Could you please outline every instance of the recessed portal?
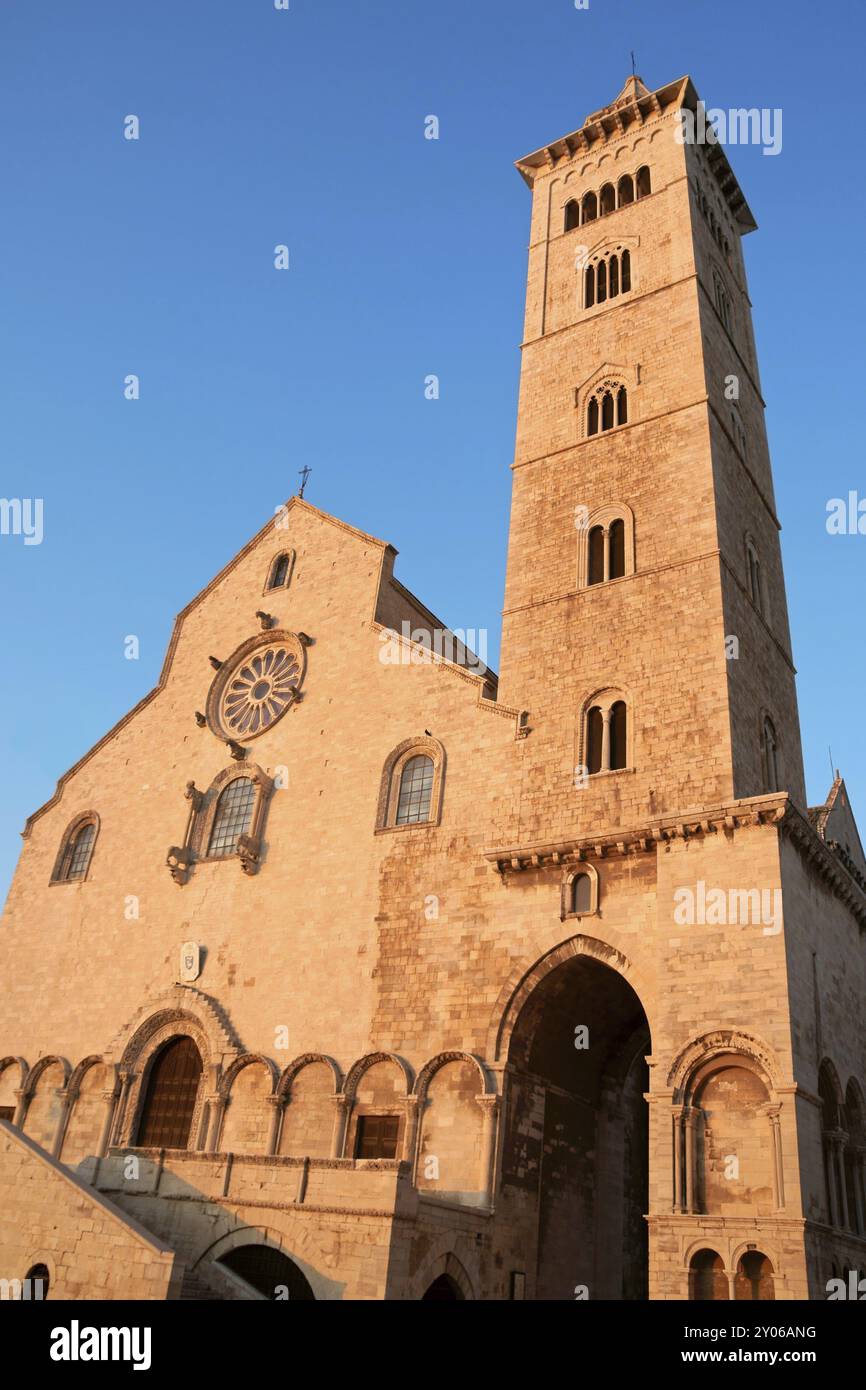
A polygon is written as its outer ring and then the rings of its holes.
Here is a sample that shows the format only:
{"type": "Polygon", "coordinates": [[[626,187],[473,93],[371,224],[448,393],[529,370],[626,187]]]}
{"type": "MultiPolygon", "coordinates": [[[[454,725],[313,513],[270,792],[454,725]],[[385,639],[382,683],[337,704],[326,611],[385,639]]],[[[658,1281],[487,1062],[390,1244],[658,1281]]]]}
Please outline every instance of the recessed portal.
{"type": "Polygon", "coordinates": [[[576,956],[546,974],[524,1004],[511,1037],[502,1186],[523,1191],[508,1194],[534,1209],[537,1226],[536,1298],[572,1301],[584,1286],[590,1299],[641,1299],[647,1297],[648,1117],[644,1094],[648,1087],[649,1025],[637,995],[619,973],[590,956],[576,956]]]}

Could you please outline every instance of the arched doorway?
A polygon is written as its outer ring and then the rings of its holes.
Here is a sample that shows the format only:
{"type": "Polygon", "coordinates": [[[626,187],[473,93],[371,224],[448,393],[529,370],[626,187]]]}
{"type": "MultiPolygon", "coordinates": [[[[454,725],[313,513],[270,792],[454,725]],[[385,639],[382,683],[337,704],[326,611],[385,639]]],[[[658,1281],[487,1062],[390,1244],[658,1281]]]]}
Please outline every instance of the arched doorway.
{"type": "Polygon", "coordinates": [[[574,1300],[576,1288],[584,1285],[591,1299],[639,1299],[647,1297],[648,1117],[644,1095],[648,1087],[649,1025],[639,998],[620,973],[591,955],[574,955],[544,975],[522,1006],[510,1037],[502,1171],[503,1199],[536,1207],[536,1298],[574,1300]]]}
{"type": "Polygon", "coordinates": [[[30,1299],[39,1300],[47,1299],[50,1281],[50,1273],[45,1263],[38,1263],[28,1269],[25,1279],[25,1297],[30,1299]]]}
{"type": "Polygon", "coordinates": [[[163,1046],[152,1061],[138,1131],[137,1144],[142,1147],[157,1147],[171,1149],[187,1149],[202,1070],[202,1060],[197,1047],[191,1038],[185,1036],[172,1039],[163,1046]]]}
{"type": "Polygon", "coordinates": [[[728,1281],[722,1257],[714,1250],[705,1248],[695,1252],[690,1262],[689,1273],[689,1301],[725,1301],[729,1299],[728,1281]]]}
{"type": "Polygon", "coordinates": [[[269,1245],[256,1243],[236,1247],[219,1258],[217,1262],[237,1274],[260,1293],[272,1300],[315,1301],[315,1297],[311,1286],[299,1267],[281,1251],[269,1245]]]}
{"type": "Polygon", "coordinates": [[[464,1301],[464,1295],[454,1279],[448,1273],[443,1273],[434,1280],[423,1295],[421,1301],[464,1301]]]}
{"type": "Polygon", "coordinates": [[[751,1300],[774,1301],[773,1267],[769,1259],[762,1252],[752,1250],[745,1253],[738,1261],[734,1284],[734,1300],[751,1300]]]}

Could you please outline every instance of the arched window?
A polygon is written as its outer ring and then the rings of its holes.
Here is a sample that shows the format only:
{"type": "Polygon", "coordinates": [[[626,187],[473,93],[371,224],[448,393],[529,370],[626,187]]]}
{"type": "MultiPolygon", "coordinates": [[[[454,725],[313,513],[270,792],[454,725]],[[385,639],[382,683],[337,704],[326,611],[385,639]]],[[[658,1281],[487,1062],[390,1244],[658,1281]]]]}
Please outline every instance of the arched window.
{"type": "Polygon", "coordinates": [[[409,759],[403,766],[400,780],[396,819],[396,825],[413,824],[429,821],[434,771],[433,759],[428,756],[420,755],[409,759]]]}
{"type": "Polygon", "coordinates": [[[43,1263],[37,1263],[28,1270],[25,1276],[25,1288],[29,1285],[29,1289],[24,1295],[31,1300],[43,1300],[47,1299],[50,1282],[50,1273],[47,1266],[43,1263]]]}
{"type": "Polygon", "coordinates": [[[578,586],[583,587],[621,578],[634,573],[634,519],[631,510],[622,503],[601,508],[587,517],[586,528],[578,532],[578,586]]]}
{"type": "Polygon", "coordinates": [[[609,293],[611,298],[616,297],[619,293],[619,265],[617,256],[613,255],[610,259],[609,264],[609,293]]]}
{"type": "Polygon", "coordinates": [[[607,297],[607,270],[605,260],[600,260],[596,268],[597,282],[597,288],[596,299],[599,304],[605,301],[607,297]]]}
{"type": "Polygon", "coordinates": [[[726,329],[730,334],[732,325],[732,319],[730,301],[726,291],[719,277],[714,274],[714,292],[717,311],[726,329]]]}
{"type": "Polygon", "coordinates": [[[764,786],[766,792],[775,792],[781,790],[780,785],[777,737],[774,725],[769,716],[765,716],[762,725],[762,755],[764,786]]]}
{"type": "Polygon", "coordinates": [[[724,1301],[729,1299],[728,1282],[722,1258],[718,1253],[710,1249],[703,1249],[696,1252],[692,1257],[689,1268],[689,1301],[724,1301]]]}
{"type": "Polygon", "coordinates": [[[584,307],[593,307],[595,303],[595,272],[594,267],[590,265],[585,269],[585,286],[584,307]]]}
{"type": "Polygon", "coordinates": [[[608,379],[599,383],[587,400],[586,432],[588,436],[598,433],[599,429],[603,432],[628,423],[628,410],[627,391],[624,385],[620,385],[608,379]]]}
{"type": "Polygon", "coordinates": [[[590,528],[588,540],[588,573],[587,584],[603,583],[606,577],[605,570],[605,544],[604,529],[601,525],[590,528]]]}
{"type": "Polygon", "coordinates": [[[571,885],[571,911],[578,915],[589,914],[592,909],[592,882],[588,873],[577,873],[574,878],[571,885]]]}
{"type": "Polygon", "coordinates": [[[617,518],[611,524],[609,531],[609,570],[608,579],[614,579],[625,576],[625,524],[621,518],[617,518]]]}
{"type": "Polygon", "coordinates": [[[622,253],[621,262],[621,288],[623,293],[628,292],[631,288],[630,261],[630,253],[628,249],[624,249],[622,253]]]}
{"type": "Polygon", "coordinates": [[[845,1114],[844,1129],[848,1137],[844,1147],[843,1158],[847,1201],[848,1223],[850,1229],[860,1236],[864,1236],[864,1203],[866,1192],[864,1188],[862,1156],[866,1147],[866,1129],[859,1090],[852,1079],[846,1089],[844,1110],[845,1114]]]}
{"type": "Polygon", "coordinates": [[[138,1129],[137,1146],[187,1150],[203,1067],[200,1052],[190,1037],[177,1037],[166,1043],[152,1062],[138,1129]]]}
{"type": "Polygon", "coordinates": [[[753,1300],[774,1301],[773,1267],[768,1257],[755,1249],[745,1253],[738,1261],[734,1284],[734,1300],[753,1300]]]}
{"type": "Polygon", "coordinates": [[[619,700],[612,705],[610,713],[610,761],[609,765],[611,770],[617,770],[627,767],[627,715],[625,702],[619,700]]]}
{"type": "Polygon", "coordinates": [[[266,589],[270,590],[285,587],[290,576],[291,562],[293,557],[290,553],[284,552],[275,557],[270,567],[266,589]]]}
{"type": "Polygon", "coordinates": [[[819,1068],[818,1091],[821,1104],[821,1121],[826,1211],[827,1224],[837,1227],[843,1226],[842,1215],[843,1177],[838,1160],[840,1156],[842,1107],[839,1097],[839,1087],[834,1068],[826,1059],[819,1068]]]}
{"type": "Polygon", "coordinates": [[[761,615],[765,616],[764,586],[763,581],[762,569],[757,549],[751,537],[746,537],[746,544],[749,596],[761,615]]]}
{"type": "Polygon", "coordinates": [[[602,770],[602,754],[603,718],[601,708],[593,705],[589,710],[587,716],[587,751],[586,766],[589,774],[593,774],[602,770]]]}
{"type": "Polygon", "coordinates": [[[580,225],[580,209],[579,204],[575,199],[571,199],[566,203],[564,211],[564,231],[567,232],[576,228],[580,225]]]}
{"type": "Polygon", "coordinates": [[[634,184],[631,175],[623,175],[620,179],[618,185],[618,206],[622,207],[632,203],[634,200],[634,184]]]}
{"type": "Polygon", "coordinates": [[[583,195],[581,210],[581,225],[593,221],[597,219],[597,200],[594,192],[589,192],[583,195]]]}
{"type": "Polygon", "coordinates": [[[636,179],[636,195],[638,199],[649,195],[651,191],[650,169],[646,166],[642,166],[637,172],[636,179]]]}
{"type": "Polygon", "coordinates": [[[589,775],[626,769],[629,759],[627,705],[616,692],[608,692],[595,698],[586,711],[583,742],[585,753],[585,766],[589,775]]]}
{"type": "Polygon", "coordinates": [[[439,823],[441,813],[445,760],[444,747],[436,740],[429,736],[406,740],[386,760],[381,783],[377,819],[377,831],[408,829],[414,826],[439,823]]]}
{"type": "Polygon", "coordinates": [[[600,215],[604,216],[614,211],[616,206],[616,196],[614,188],[612,184],[608,183],[603,186],[600,192],[599,207],[600,215]]]}
{"type": "Polygon", "coordinates": [[[95,816],[89,816],[77,819],[66,831],[52,876],[52,882],[69,882],[83,880],[86,876],[89,868],[97,833],[97,820],[95,816]]]}
{"type": "Polygon", "coordinates": [[[207,850],[207,857],[211,858],[232,856],[237,852],[239,837],[249,832],[252,822],[256,796],[254,783],[249,777],[237,777],[228,783],[219,796],[207,850]]]}

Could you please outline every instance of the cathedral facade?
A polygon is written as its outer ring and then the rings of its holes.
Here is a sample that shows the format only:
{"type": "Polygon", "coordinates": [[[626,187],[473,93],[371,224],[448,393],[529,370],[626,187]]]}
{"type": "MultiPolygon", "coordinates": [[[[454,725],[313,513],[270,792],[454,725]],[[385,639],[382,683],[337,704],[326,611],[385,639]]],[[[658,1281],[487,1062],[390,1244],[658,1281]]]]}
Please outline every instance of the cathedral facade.
{"type": "Polygon", "coordinates": [[[69,1298],[538,1299],[825,1298],[827,1281],[866,1262],[866,1019],[866,863],[842,779],[821,808],[807,807],[779,535],[741,239],[756,226],[721,145],[681,138],[698,96],[687,78],[651,92],[636,78],[577,131],[517,162],[533,200],[500,676],[494,675],[394,577],[394,548],[293,497],[178,616],[158,685],[61,779],[51,800],[30,817],[0,936],[5,999],[0,1025],[0,1274],[69,1298]]]}

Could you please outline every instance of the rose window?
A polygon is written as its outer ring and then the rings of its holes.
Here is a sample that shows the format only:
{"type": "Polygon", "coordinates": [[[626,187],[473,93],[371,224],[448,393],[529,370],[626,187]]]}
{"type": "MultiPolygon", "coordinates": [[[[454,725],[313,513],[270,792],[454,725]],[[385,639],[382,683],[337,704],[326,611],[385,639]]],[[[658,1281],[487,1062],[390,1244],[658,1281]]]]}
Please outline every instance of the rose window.
{"type": "Polygon", "coordinates": [[[264,732],[286,711],[300,682],[301,666],[298,656],[286,646],[273,646],[256,652],[245,660],[230,677],[222,694],[220,716],[223,727],[234,737],[248,737],[264,732]]]}

